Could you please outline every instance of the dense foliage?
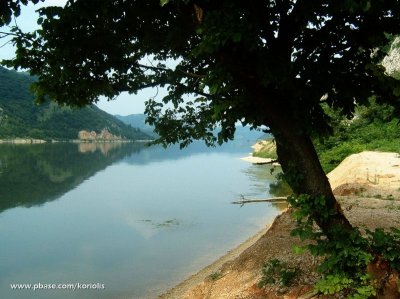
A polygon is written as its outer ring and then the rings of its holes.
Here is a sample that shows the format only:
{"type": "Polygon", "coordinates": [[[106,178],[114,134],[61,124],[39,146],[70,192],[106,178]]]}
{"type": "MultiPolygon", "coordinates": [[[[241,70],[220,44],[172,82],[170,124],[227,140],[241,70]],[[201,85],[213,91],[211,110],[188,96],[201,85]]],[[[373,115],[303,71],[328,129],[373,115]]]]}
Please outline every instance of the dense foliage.
{"type": "Polygon", "coordinates": [[[315,140],[317,151],[322,165],[326,173],[334,169],[343,159],[352,154],[367,150],[380,151],[396,152],[400,153],[400,118],[393,107],[387,104],[379,105],[372,97],[368,106],[357,106],[355,114],[351,119],[341,116],[338,113],[326,108],[328,114],[330,114],[333,120],[333,134],[327,138],[315,140]]]}
{"type": "Polygon", "coordinates": [[[26,5],[31,2],[35,4],[39,2],[43,2],[45,0],[2,0],[0,3],[0,26],[2,26],[11,22],[13,15],[15,16],[19,16],[21,12],[21,7],[22,5],[26,5]]]}
{"type": "Polygon", "coordinates": [[[29,138],[50,140],[51,139],[61,140],[72,139],[77,139],[79,130],[83,130],[99,132],[106,127],[112,134],[129,139],[148,139],[147,135],[138,130],[126,125],[93,105],[80,109],[60,106],[55,103],[47,103],[40,105],[34,103],[34,98],[30,90],[30,86],[35,80],[26,73],[19,73],[0,67],[0,107],[2,111],[0,127],[0,138],[29,138]]]}
{"type": "Polygon", "coordinates": [[[66,7],[49,7],[41,9],[40,28],[37,32],[25,34],[14,28],[12,33],[17,35],[14,41],[18,47],[16,59],[6,63],[10,66],[27,68],[40,79],[35,85],[36,96],[43,101],[45,94],[61,103],[81,105],[97,101],[99,94],[111,98],[123,91],[134,92],[142,88],[153,86],[167,86],[170,92],[163,101],[173,103],[173,108],[162,109],[162,104],[150,99],[147,108],[150,122],[156,124],[163,143],[182,141],[185,145],[192,138],[215,142],[211,131],[220,124],[222,129],[218,141],[226,141],[233,137],[236,121],[257,126],[266,124],[273,128],[273,115],[282,114],[301,130],[327,132],[326,120],[319,104],[324,94],[329,105],[342,108],[345,113],[351,113],[354,108],[354,97],[363,102],[373,93],[380,100],[397,102],[392,90],[400,85],[384,74],[384,69],[375,64],[382,59],[389,33],[396,33],[400,4],[395,1],[321,1],[316,5],[311,1],[207,1],[162,1],[162,7],[159,0],[147,1],[68,1],[66,7]],[[183,101],[183,95],[188,95],[193,101],[183,101]],[[175,61],[172,67],[165,63],[171,59],[175,61]]]}

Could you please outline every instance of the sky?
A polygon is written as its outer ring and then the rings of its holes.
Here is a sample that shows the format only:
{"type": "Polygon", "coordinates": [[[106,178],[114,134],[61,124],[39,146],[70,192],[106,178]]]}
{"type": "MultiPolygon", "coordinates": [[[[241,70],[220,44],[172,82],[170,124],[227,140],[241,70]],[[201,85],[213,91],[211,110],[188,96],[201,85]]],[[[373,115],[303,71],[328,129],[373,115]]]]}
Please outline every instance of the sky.
{"type": "MultiPolygon", "coordinates": [[[[138,92],[137,95],[131,95],[127,93],[123,93],[114,100],[108,101],[104,98],[100,98],[99,102],[96,105],[101,109],[111,114],[126,115],[144,113],[145,106],[144,103],[148,99],[157,95],[158,100],[163,93],[164,92],[153,88],[149,88],[138,92]]],[[[37,14],[35,10],[42,6],[59,5],[63,5],[67,0],[46,0],[44,4],[23,6],[21,14],[16,20],[19,27],[24,31],[31,31],[37,28],[36,20],[37,18],[37,14]]],[[[6,44],[5,46],[1,47],[7,40],[0,39],[0,60],[13,58],[15,49],[11,44],[6,44]]],[[[0,28],[0,31],[6,31],[8,28],[0,28]]]]}

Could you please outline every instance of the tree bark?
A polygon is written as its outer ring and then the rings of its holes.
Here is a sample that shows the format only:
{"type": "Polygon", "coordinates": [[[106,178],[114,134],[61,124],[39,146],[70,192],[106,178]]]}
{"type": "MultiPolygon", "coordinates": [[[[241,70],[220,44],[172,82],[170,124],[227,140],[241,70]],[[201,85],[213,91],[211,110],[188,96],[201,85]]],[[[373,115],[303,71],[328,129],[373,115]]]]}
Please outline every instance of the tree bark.
{"type": "MultiPolygon", "coordinates": [[[[278,159],[282,167],[286,180],[296,195],[305,194],[310,195],[310,202],[319,197],[324,197],[324,206],[319,209],[314,209],[311,213],[311,217],[321,229],[324,234],[332,241],[339,240],[347,240],[351,242],[350,234],[354,234],[356,231],[345,216],[341,207],[334,196],[328,179],[323,170],[314,146],[308,133],[304,131],[301,125],[297,126],[295,119],[281,113],[285,109],[273,110],[269,117],[270,128],[275,138],[276,142],[278,159]],[[328,218],[323,215],[323,211],[332,211],[328,218]]],[[[380,281],[379,285],[375,286],[377,291],[377,298],[383,299],[400,298],[400,293],[397,286],[398,274],[390,266],[388,262],[383,258],[379,252],[371,252],[376,258],[368,265],[367,270],[375,280],[380,281]]]]}
{"type": "Polygon", "coordinates": [[[320,197],[324,197],[324,211],[333,211],[329,218],[323,216],[322,210],[317,210],[313,211],[311,216],[321,229],[326,236],[331,239],[343,238],[343,235],[339,236],[335,235],[339,226],[343,231],[354,232],[353,227],[344,215],[339,203],[335,200],[329,181],[323,170],[313,144],[308,134],[299,127],[294,126],[295,121],[280,113],[275,112],[270,118],[270,128],[274,135],[276,142],[278,158],[287,181],[296,195],[305,194],[310,195],[310,201],[320,197]]]}

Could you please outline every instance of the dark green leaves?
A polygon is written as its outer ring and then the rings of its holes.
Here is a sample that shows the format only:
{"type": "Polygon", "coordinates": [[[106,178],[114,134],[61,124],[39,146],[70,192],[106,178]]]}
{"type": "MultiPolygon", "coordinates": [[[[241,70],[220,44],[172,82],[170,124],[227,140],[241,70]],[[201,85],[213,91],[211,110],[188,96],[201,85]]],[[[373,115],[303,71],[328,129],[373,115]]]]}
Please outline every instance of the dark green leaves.
{"type": "Polygon", "coordinates": [[[400,254],[399,256],[400,248],[400,230],[392,227],[390,231],[385,231],[382,229],[377,229],[374,231],[367,230],[368,237],[374,249],[382,253],[384,258],[386,258],[390,263],[391,267],[393,267],[396,271],[400,271],[400,254]]]}
{"type": "MultiPolygon", "coordinates": [[[[327,94],[326,103],[348,115],[354,111],[354,101],[365,102],[370,95],[376,95],[378,99],[395,103],[400,89],[400,82],[386,76],[382,67],[377,66],[389,41],[387,37],[400,33],[400,3],[396,1],[350,1],[285,1],[281,2],[257,1],[235,1],[229,0],[192,2],[188,0],[115,1],[73,0],[65,7],[49,7],[41,9],[38,24],[42,26],[37,32],[23,34],[19,31],[13,41],[18,49],[14,60],[5,62],[7,66],[28,69],[40,79],[34,88],[39,101],[50,98],[60,103],[81,106],[95,102],[100,95],[112,99],[122,91],[134,93],[144,87],[169,86],[168,94],[162,102],[171,104],[173,108],[158,110],[157,123],[167,122],[162,130],[179,124],[186,134],[173,130],[178,138],[203,138],[215,126],[223,126],[217,141],[222,142],[230,139],[236,123],[244,118],[251,126],[271,125],[270,121],[273,116],[270,108],[291,112],[293,125],[310,134],[326,134],[329,120],[320,106],[321,97],[327,94]],[[206,99],[199,108],[196,99],[200,97],[206,99]],[[192,108],[180,104],[189,101],[192,108]],[[172,65],[163,63],[168,60],[173,61],[172,65]],[[203,117],[198,121],[193,121],[197,117],[203,117]]],[[[4,3],[3,18],[19,12],[20,5],[29,1],[8,1],[4,3]]],[[[176,140],[169,132],[168,141],[176,140]]]]}
{"type": "Polygon", "coordinates": [[[29,2],[35,4],[36,4],[41,1],[42,2],[45,0],[2,0],[0,3],[0,27],[6,25],[8,25],[11,21],[13,16],[17,17],[20,15],[21,11],[21,4],[26,6],[29,2]]]}

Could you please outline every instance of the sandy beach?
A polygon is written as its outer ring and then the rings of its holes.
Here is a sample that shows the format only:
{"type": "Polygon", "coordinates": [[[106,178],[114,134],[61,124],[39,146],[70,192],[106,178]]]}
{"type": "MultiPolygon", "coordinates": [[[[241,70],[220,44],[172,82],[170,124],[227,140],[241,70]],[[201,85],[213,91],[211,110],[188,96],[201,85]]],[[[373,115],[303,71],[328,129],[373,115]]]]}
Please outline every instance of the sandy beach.
{"type": "Polygon", "coordinates": [[[241,160],[254,164],[270,164],[275,159],[263,158],[259,157],[255,157],[251,155],[244,157],[241,158],[241,160]]]}
{"type": "Polygon", "coordinates": [[[159,298],[166,299],[179,298],[183,298],[185,294],[192,288],[201,283],[205,280],[209,279],[210,275],[217,274],[221,267],[227,263],[228,263],[236,258],[243,252],[250,247],[262,237],[268,230],[270,226],[269,225],[245,241],[235,248],[229,251],[224,255],[219,258],[214,262],[188,278],[165,293],[159,296],[159,298]]]}

